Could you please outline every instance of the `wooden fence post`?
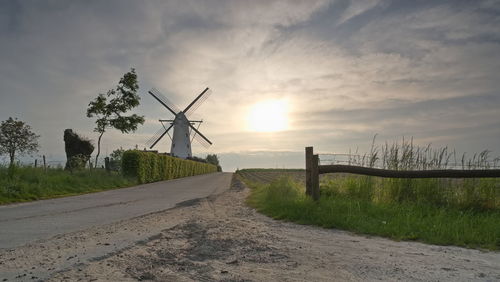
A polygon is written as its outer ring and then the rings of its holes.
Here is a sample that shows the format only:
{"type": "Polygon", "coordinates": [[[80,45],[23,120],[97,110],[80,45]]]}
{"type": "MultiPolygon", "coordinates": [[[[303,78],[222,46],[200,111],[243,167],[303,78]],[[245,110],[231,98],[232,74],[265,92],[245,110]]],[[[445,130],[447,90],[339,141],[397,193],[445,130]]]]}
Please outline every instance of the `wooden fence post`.
{"type": "Polygon", "coordinates": [[[109,157],[106,157],[104,158],[105,162],[105,168],[106,172],[108,172],[109,174],[110,170],[110,161],[109,157]]]}
{"type": "Polygon", "coordinates": [[[312,196],[315,201],[318,201],[320,197],[319,180],[319,157],[317,154],[312,156],[311,171],[310,173],[311,177],[311,190],[312,196]]]}
{"type": "Polygon", "coordinates": [[[46,172],[47,167],[46,166],[46,159],[44,154],[43,156],[43,163],[44,171],[46,172]]]}
{"type": "Polygon", "coordinates": [[[306,195],[308,196],[312,196],[311,170],[312,164],[313,151],[313,147],[305,147],[305,159],[306,179],[306,195]]]}

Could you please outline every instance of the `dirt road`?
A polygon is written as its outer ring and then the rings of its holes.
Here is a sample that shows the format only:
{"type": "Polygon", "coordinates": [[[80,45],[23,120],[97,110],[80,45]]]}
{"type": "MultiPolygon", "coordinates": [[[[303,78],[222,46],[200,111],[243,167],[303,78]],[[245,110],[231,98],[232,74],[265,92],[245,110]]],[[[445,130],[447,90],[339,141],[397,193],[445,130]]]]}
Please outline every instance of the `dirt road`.
{"type": "Polygon", "coordinates": [[[412,242],[397,242],[376,237],[368,237],[337,230],[330,230],[272,220],[243,205],[248,191],[242,183],[236,181],[230,190],[203,200],[186,202],[176,208],[105,226],[72,233],[11,250],[0,251],[0,273],[11,281],[34,281],[38,280],[59,281],[134,281],[141,280],[174,281],[369,281],[375,280],[386,281],[493,281],[500,280],[500,253],[430,245],[412,242]],[[134,244],[121,243],[120,238],[133,236],[137,238],[134,244]],[[106,256],[89,256],[94,249],[106,250],[106,256]]]}

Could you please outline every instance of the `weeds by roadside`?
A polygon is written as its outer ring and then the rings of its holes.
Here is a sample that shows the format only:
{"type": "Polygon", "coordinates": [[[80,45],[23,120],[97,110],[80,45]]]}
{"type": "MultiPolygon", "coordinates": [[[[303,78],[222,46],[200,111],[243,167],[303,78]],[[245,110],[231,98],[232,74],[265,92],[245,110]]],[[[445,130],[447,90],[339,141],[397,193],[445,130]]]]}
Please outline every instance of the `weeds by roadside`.
{"type": "Polygon", "coordinates": [[[321,186],[321,196],[328,196],[335,197],[342,196],[355,199],[359,199],[381,204],[400,203],[409,202],[444,207],[450,207],[464,210],[468,209],[481,210],[500,210],[500,179],[489,178],[469,179],[439,179],[435,178],[427,179],[396,179],[344,174],[342,175],[327,175],[322,179],[321,186]]]}
{"type": "MultiPolygon", "coordinates": [[[[322,196],[318,203],[305,196],[303,185],[285,177],[267,184],[254,182],[243,179],[252,189],[251,194],[247,200],[248,204],[263,213],[274,218],[292,221],[302,224],[310,224],[330,228],[344,229],[358,233],[383,236],[398,240],[416,240],[429,243],[443,245],[452,245],[495,250],[500,249],[500,209],[478,209],[462,207],[451,205],[436,205],[436,203],[409,199],[397,201],[373,201],[378,198],[377,193],[370,192],[371,186],[358,184],[368,181],[377,181],[369,178],[363,178],[355,179],[348,177],[336,183],[332,180],[324,182],[322,186],[322,196]]],[[[388,197],[394,200],[398,197],[388,197]]],[[[395,187],[402,183],[395,183],[395,187]]]]}
{"type": "Polygon", "coordinates": [[[137,185],[137,180],[124,177],[118,173],[113,172],[109,173],[100,169],[96,169],[89,172],[88,170],[76,171],[71,173],[62,169],[48,169],[28,167],[8,167],[0,167],[0,204],[28,201],[87,193],[137,185]]]}

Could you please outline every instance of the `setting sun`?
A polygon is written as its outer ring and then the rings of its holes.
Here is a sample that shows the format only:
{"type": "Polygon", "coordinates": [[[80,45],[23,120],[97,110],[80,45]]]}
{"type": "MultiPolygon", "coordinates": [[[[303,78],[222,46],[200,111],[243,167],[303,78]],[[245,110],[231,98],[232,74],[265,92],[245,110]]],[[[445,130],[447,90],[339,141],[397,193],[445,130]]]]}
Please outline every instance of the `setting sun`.
{"type": "Polygon", "coordinates": [[[287,129],[288,125],[288,116],[287,118],[288,107],[287,102],[282,100],[268,100],[255,104],[250,111],[248,118],[248,126],[251,131],[266,132],[270,132],[281,131],[287,129]]]}

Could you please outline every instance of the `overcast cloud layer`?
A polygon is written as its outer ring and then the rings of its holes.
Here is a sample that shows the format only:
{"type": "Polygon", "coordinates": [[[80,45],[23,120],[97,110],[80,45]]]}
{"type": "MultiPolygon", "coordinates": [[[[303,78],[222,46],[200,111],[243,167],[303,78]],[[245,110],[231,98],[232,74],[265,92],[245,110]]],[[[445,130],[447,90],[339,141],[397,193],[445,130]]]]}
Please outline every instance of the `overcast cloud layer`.
{"type": "MultiPolygon", "coordinates": [[[[225,170],[248,167],[303,167],[303,148],[312,144],[318,152],[344,153],[353,148],[367,149],[375,133],[381,142],[412,136],[417,144],[448,145],[461,151],[471,152],[489,149],[500,155],[500,1],[179,1],[0,1],[0,120],[13,116],[25,121],[41,136],[41,152],[54,160],[64,160],[63,130],[69,127],[95,140],[93,121],[84,116],[90,99],[114,86],[123,74],[134,66],[139,76],[141,104],[137,111],[146,117],[147,123],[134,134],[123,135],[116,131],[108,131],[103,138],[104,153],[119,147],[144,147],[144,143],[159,127],[158,119],[172,116],[146,93],[154,85],[182,109],[208,85],[213,91],[212,96],[197,110],[195,116],[204,120],[201,131],[215,143],[209,150],[195,145],[193,154],[203,156],[209,152],[219,154],[225,170]],[[254,103],[273,98],[286,100],[290,105],[290,126],[288,130],[274,133],[248,132],[246,115],[254,103]]],[[[163,142],[158,149],[169,151],[170,142],[163,142]]]]}

